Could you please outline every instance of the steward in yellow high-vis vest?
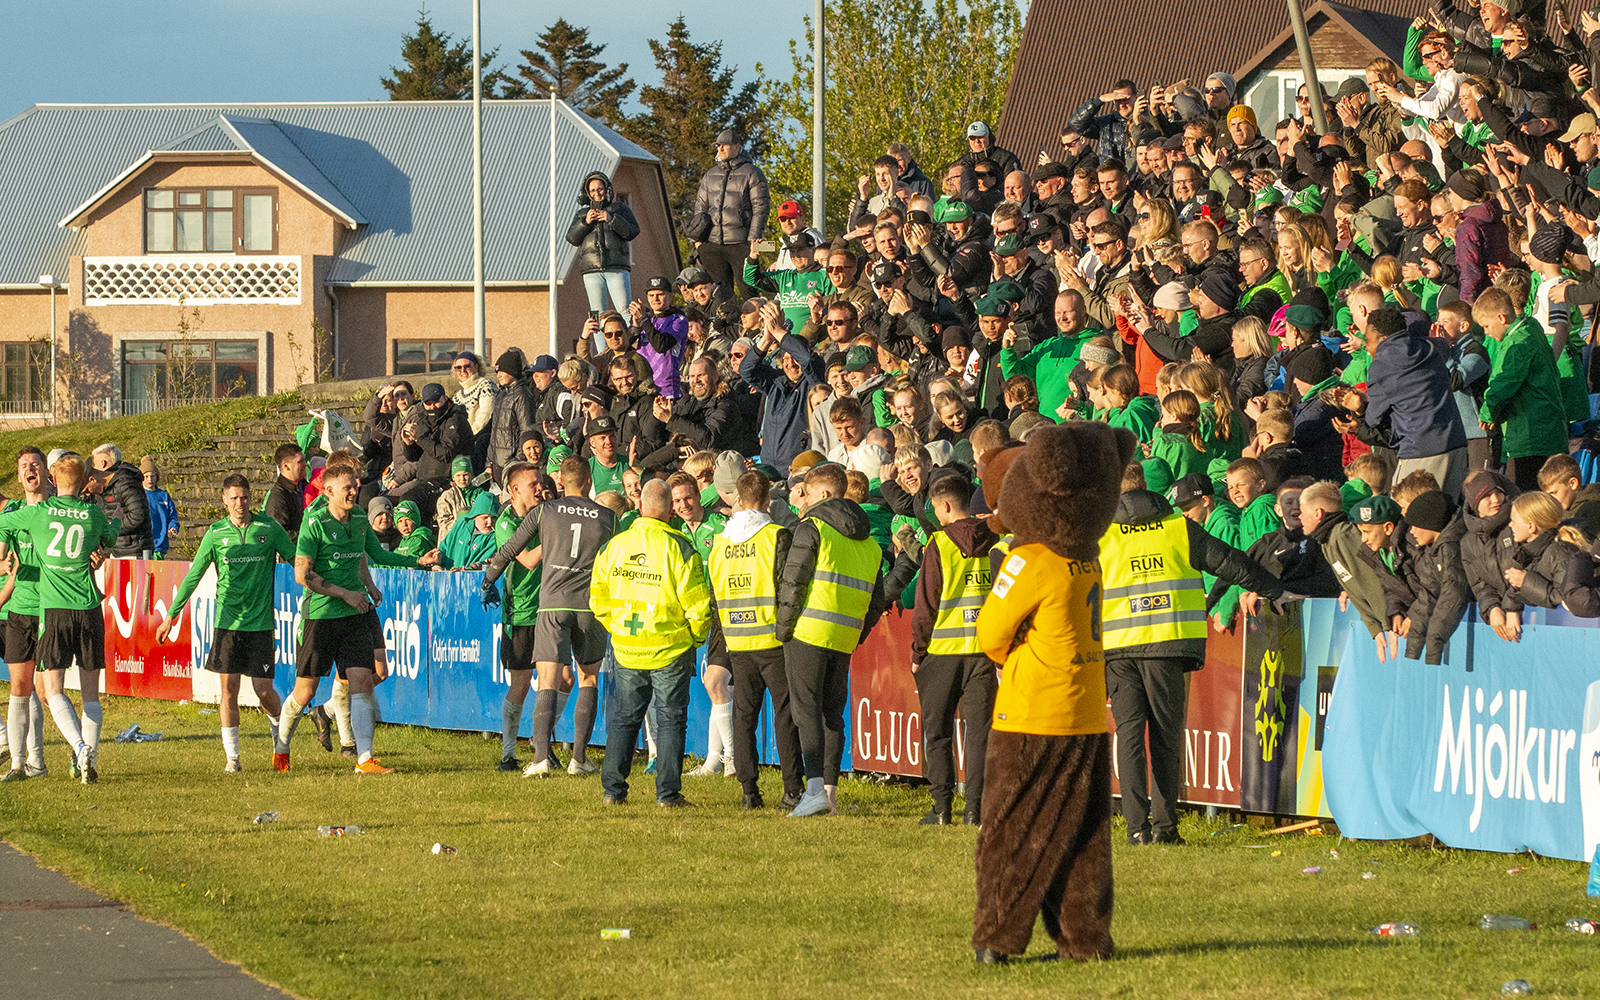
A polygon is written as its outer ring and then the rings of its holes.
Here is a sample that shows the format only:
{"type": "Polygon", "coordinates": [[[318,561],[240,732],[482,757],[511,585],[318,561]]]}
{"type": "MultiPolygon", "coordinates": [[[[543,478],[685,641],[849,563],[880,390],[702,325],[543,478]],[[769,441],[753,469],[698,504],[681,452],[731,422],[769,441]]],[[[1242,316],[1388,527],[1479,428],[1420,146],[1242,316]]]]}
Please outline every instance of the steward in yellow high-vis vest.
{"type": "Polygon", "coordinates": [[[969,825],[980,825],[985,760],[997,686],[997,664],[985,654],[978,638],[977,618],[993,586],[992,552],[1001,540],[987,521],[969,515],[974,486],[965,474],[945,474],[932,481],[929,502],[942,529],[930,535],[921,564],[912,629],[912,668],[917,688],[925,756],[924,770],[931,787],[933,807],[921,824],[940,825],[952,822],[952,800],[958,771],[953,756],[956,711],[959,705],[964,723],[963,757],[966,771],[964,818],[969,825]]]}
{"type": "Polygon", "coordinates": [[[804,509],[794,535],[779,587],[776,636],[785,644],[785,665],[790,690],[791,712],[800,736],[807,788],[793,815],[806,816],[835,810],[829,789],[836,787],[844,746],[844,712],[847,704],[850,655],[885,609],[882,550],[870,536],[869,520],[859,504],[847,498],[848,481],[843,467],[829,462],[808,471],[799,499],[804,509]]]}
{"type": "Polygon", "coordinates": [[[611,682],[616,702],[607,712],[606,752],[601,772],[602,800],[609,804],[626,803],[633,753],[647,708],[656,704],[657,742],[656,798],[662,807],[688,805],[681,793],[682,764],[690,686],[695,672],[695,649],[706,640],[711,626],[712,607],[703,561],[688,538],[665,523],[672,515],[671,489],[661,480],[651,480],[640,492],[640,515],[628,529],[614,535],[593,562],[589,599],[593,615],[610,632],[616,665],[611,682]]]}
{"type": "Polygon", "coordinates": [[[1176,808],[1182,789],[1182,758],[1187,699],[1185,673],[1203,666],[1207,627],[1204,572],[1272,599],[1282,594],[1281,584],[1270,573],[1175,510],[1162,495],[1144,489],[1142,467],[1132,466],[1126,474],[1116,516],[1099,545],[1102,576],[1101,617],[1108,697],[1117,728],[1118,773],[1131,844],[1179,843],[1176,808]]]}
{"type": "Polygon", "coordinates": [[[760,472],[744,472],[736,482],[732,514],[710,545],[708,566],[712,585],[714,617],[724,636],[733,677],[732,746],[734,770],[744,788],[744,809],[756,809],[764,805],[758,786],[757,730],[765,695],[772,695],[774,735],[789,809],[798,803],[802,790],[800,742],[791,714],[783,646],[776,635],[778,583],[792,543],[792,532],[769,517],[770,483],[760,472]]]}

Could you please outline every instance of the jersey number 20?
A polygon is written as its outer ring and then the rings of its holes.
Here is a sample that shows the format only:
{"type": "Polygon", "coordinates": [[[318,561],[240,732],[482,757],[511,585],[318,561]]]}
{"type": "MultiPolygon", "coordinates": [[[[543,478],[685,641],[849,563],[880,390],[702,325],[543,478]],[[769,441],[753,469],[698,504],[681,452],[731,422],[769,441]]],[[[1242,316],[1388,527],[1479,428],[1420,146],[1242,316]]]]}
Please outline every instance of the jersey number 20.
{"type": "Polygon", "coordinates": [[[75,559],[82,555],[85,531],[82,525],[74,524],[69,527],[57,522],[51,522],[49,526],[53,535],[46,550],[50,557],[75,559]],[[63,537],[65,542],[65,551],[62,550],[63,537]]]}

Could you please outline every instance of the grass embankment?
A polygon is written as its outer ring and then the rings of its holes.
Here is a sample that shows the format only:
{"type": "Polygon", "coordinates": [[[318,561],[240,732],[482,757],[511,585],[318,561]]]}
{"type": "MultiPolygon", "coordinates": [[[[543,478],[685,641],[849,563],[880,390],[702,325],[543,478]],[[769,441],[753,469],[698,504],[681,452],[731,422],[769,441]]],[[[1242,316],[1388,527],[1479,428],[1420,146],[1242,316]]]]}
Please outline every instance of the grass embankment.
{"type": "Polygon", "coordinates": [[[126,459],[136,465],[144,454],[203,449],[207,435],[231,434],[239,421],[266,417],[274,407],[300,399],[297,391],[270,396],[256,396],[141,415],[94,421],[80,421],[0,433],[0,493],[8,497],[20,496],[13,460],[19,448],[32,443],[47,452],[59,446],[86,456],[101,443],[116,443],[126,459]]]}
{"type": "MultiPolygon", "coordinates": [[[[0,837],[153,919],[184,929],[220,956],[303,997],[591,997],[792,998],[841,997],[1488,997],[1511,978],[1527,978],[1544,997],[1600,995],[1600,942],[1561,930],[1567,917],[1600,915],[1584,894],[1584,867],[1568,862],[1238,830],[1211,838],[1227,821],[1185,820],[1190,847],[1127,848],[1116,831],[1116,960],[1085,966],[1028,962],[1006,968],[974,968],[970,954],[973,828],[918,828],[926,792],[847,780],[839,791],[843,816],[802,821],[740,812],[737,783],[721,778],[685,780],[694,810],[661,811],[643,784],[625,809],[601,807],[597,778],[557,777],[537,783],[494,771],[497,740],[390,726],[378,732],[379,754],[402,773],[377,779],[352,777],[346,762],[317,748],[303,725],[290,775],[270,773],[265,722],[254,712],[244,718],[246,774],[224,776],[215,717],[190,706],[111,699],[105,716],[108,734],[134,722],[167,735],[161,743],[103,746],[98,788],[67,782],[65,749],[51,730],[50,776],[0,791],[0,837]],[[1483,912],[1518,914],[1542,925],[1536,933],[1479,932],[1483,912]],[[1419,922],[1420,939],[1382,940],[1366,932],[1382,920],[1419,922]],[[316,825],[358,823],[368,835],[324,840],[316,825]],[[601,941],[602,927],[632,927],[633,941],[601,941]],[[252,816],[279,809],[281,822],[253,827],[252,816]],[[431,855],[436,840],[459,848],[458,855],[431,855]]],[[[769,803],[780,796],[775,772],[762,778],[769,803]]],[[[1038,930],[1030,956],[1054,950],[1038,930]]]]}

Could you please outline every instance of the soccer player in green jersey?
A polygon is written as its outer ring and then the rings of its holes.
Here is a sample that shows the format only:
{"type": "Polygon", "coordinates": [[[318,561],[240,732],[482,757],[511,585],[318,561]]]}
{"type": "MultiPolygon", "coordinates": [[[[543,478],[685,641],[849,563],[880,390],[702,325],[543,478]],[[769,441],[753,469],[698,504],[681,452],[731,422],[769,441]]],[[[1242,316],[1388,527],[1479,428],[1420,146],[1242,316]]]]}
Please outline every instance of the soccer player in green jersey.
{"type": "MultiPolygon", "coordinates": [[[[311,702],[320,679],[336,668],[339,680],[348,682],[352,735],[357,749],[356,773],[379,774],[394,773],[372,757],[372,745],[377,709],[373,688],[376,681],[387,675],[385,645],[376,606],[382,598],[366,569],[369,548],[382,552],[358,503],[359,485],[354,467],[342,465],[325,470],[322,484],[328,499],[327,508],[305,516],[296,546],[295,576],[304,589],[302,612],[304,629],[298,651],[296,688],[284,703],[273,761],[275,770],[289,770],[289,744],[303,708],[311,702]]],[[[385,554],[412,566],[419,561],[385,554]]],[[[430,552],[423,560],[436,560],[438,554],[430,552]]]]}
{"type": "Polygon", "coordinates": [[[250,486],[247,477],[233,473],[222,483],[222,500],[228,516],[211,524],[155,635],[158,643],[165,643],[175,621],[200,582],[214,564],[216,573],[215,631],[205,667],[221,676],[220,726],[227,773],[241,772],[239,695],[242,677],[250,677],[257,698],[276,732],[281,702],[273,686],[275,656],[273,611],[274,555],[293,561],[296,547],[280,524],[266,515],[252,511],[250,486]]]}
{"type": "Polygon", "coordinates": [[[39,598],[42,617],[35,681],[61,732],[75,752],[75,769],[85,785],[97,783],[97,750],[103,718],[99,696],[101,671],[105,663],[104,621],[100,605],[103,599],[94,578],[94,566],[101,560],[97,552],[114,544],[121,523],[108,520],[98,506],[77,498],[87,476],[81,456],[65,455],[50,468],[58,496],[0,515],[0,530],[23,530],[31,536],[40,564],[39,598]],[[82,729],[72,703],[64,691],[65,673],[77,659],[83,706],[82,729]]]}
{"type": "MultiPolygon", "coordinates": [[[[517,734],[526,697],[530,689],[534,666],[534,628],[538,613],[542,553],[536,535],[525,543],[506,566],[502,604],[503,622],[499,660],[508,677],[509,687],[502,704],[502,756],[497,770],[516,773],[522,768],[515,755],[517,734]]],[[[542,497],[537,466],[519,462],[511,465],[506,472],[505,486],[509,501],[496,520],[494,532],[497,545],[507,545],[527,517],[536,517],[542,497]]]]}
{"type": "MultiPolygon", "coordinates": [[[[33,683],[39,626],[39,563],[30,534],[19,530],[0,533],[5,551],[16,554],[18,566],[12,594],[0,612],[4,617],[4,652],[11,683],[5,735],[11,757],[11,768],[0,780],[7,783],[47,775],[42,753],[43,721],[42,703],[33,683]]],[[[53,494],[42,451],[31,444],[18,451],[17,476],[25,497],[7,502],[5,512],[43,502],[53,494]]]]}

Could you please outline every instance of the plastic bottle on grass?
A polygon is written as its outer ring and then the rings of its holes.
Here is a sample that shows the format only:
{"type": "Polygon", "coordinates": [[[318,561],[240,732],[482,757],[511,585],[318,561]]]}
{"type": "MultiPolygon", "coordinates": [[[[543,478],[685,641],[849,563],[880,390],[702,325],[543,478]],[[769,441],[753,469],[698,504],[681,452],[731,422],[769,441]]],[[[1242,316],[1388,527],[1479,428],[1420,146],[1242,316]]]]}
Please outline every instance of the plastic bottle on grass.
{"type": "Polygon", "coordinates": [[[1587,918],[1573,918],[1566,922],[1565,926],[1568,931],[1589,935],[1595,935],[1600,932],[1600,921],[1587,918]]]}
{"type": "Polygon", "coordinates": [[[1502,995],[1530,995],[1534,992],[1531,985],[1527,980],[1518,979],[1505,982],[1501,988],[1502,995]]]}
{"type": "Polygon", "coordinates": [[[280,814],[278,810],[270,810],[256,815],[252,822],[255,824],[274,823],[279,820],[280,814]]]}
{"type": "Polygon", "coordinates": [[[358,826],[352,825],[333,826],[329,825],[318,826],[319,835],[325,837],[338,837],[342,836],[364,834],[364,830],[358,826]]]}
{"type": "Polygon", "coordinates": [[[1480,921],[1480,929],[1485,930],[1537,930],[1537,925],[1520,917],[1490,914],[1485,914],[1480,921]]]}
{"type": "Polygon", "coordinates": [[[1370,933],[1375,935],[1392,937],[1415,936],[1420,936],[1420,928],[1416,923],[1408,921],[1402,922],[1385,922],[1372,929],[1370,933]]]}

